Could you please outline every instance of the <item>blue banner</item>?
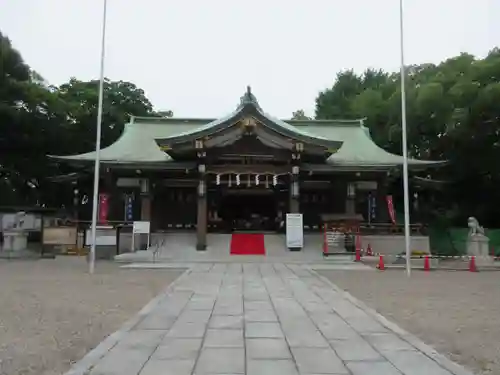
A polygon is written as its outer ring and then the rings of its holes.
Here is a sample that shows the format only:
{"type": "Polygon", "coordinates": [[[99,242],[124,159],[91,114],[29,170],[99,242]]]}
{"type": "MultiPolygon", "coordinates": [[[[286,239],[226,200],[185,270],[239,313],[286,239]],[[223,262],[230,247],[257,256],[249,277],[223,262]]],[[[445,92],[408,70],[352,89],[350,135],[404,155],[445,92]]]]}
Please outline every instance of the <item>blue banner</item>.
{"type": "Polygon", "coordinates": [[[133,221],[133,196],[131,195],[126,195],[125,198],[125,221],[129,221],[127,222],[133,221]]]}
{"type": "Polygon", "coordinates": [[[369,221],[375,220],[376,218],[376,209],[377,207],[376,196],[374,195],[370,192],[368,196],[368,211],[369,221]]]}

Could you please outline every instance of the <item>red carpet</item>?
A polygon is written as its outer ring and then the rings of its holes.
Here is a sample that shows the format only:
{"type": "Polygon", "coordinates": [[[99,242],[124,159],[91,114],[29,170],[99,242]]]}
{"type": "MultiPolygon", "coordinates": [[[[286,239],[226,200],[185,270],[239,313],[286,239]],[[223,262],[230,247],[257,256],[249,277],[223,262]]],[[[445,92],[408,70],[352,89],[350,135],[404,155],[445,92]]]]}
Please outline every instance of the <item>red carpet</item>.
{"type": "Polygon", "coordinates": [[[230,255],[265,255],[264,235],[262,234],[239,233],[237,234],[232,234],[230,249],[230,255]]]}

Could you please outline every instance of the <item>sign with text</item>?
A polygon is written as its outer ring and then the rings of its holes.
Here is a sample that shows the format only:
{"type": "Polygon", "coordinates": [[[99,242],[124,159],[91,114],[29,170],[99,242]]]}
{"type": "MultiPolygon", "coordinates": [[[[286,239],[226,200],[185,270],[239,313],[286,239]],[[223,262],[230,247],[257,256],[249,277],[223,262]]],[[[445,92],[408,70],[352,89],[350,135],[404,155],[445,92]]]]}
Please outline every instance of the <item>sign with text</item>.
{"type": "Polygon", "coordinates": [[[303,215],[299,213],[286,213],[286,242],[288,248],[293,249],[303,248],[303,215]]]}
{"type": "MultiPolygon", "coordinates": [[[[134,221],[133,224],[132,238],[131,245],[131,251],[133,252],[137,250],[136,247],[137,242],[136,239],[136,235],[139,235],[139,240],[142,236],[143,240],[145,234],[147,237],[147,242],[145,242],[146,246],[146,250],[149,248],[150,244],[150,222],[148,221],[134,221]]],[[[139,244],[144,243],[143,241],[140,241],[139,244]]]]}
{"type": "Polygon", "coordinates": [[[136,234],[149,234],[150,232],[150,222],[148,221],[134,221],[133,224],[133,233],[136,234]]]}
{"type": "Polygon", "coordinates": [[[370,222],[376,219],[376,210],[377,206],[376,197],[371,191],[368,196],[368,221],[370,222]]]}
{"type": "MultiPolygon", "coordinates": [[[[117,242],[117,238],[116,231],[112,226],[100,226],[96,228],[96,236],[95,241],[96,239],[95,246],[116,246],[117,242]]],[[[85,235],[85,245],[90,247],[93,243],[92,236],[92,230],[87,228],[85,235]]]]}
{"type": "Polygon", "coordinates": [[[125,197],[125,222],[126,220],[128,222],[133,221],[133,195],[129,194],[128,193],[125,197]]]}

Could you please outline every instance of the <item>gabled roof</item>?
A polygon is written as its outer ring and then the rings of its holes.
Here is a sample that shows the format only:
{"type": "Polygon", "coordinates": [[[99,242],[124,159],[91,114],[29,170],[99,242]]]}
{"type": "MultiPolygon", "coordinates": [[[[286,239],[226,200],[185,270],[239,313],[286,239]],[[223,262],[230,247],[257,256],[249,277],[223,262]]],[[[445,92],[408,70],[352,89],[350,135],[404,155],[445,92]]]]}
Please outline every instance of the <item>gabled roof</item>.
{"type": "MultiPolygon", "coordinates": [[[[373,141],[368,128],[363,125],[363,119],[356,123],[350,122],[333,122],[325,120],[323,121],[289,121],[298,128],[307,128],[309,132],[325,137],[334,137],[338,140],[343,142],[343,145],[338,152],[330,156],[327,160],[327,164],[332,165],[336,165],[345,167],[349,166],[378,167],[393,167],[403,164],[403,156],[392,154],[380,147],[373,141]]],[[[445,162],[439,161],[431,161],[408,158],[408,165],[414,168],[443,164],[445,162]]]]}
{"type": "MultiPolygon", "coordinates": [[[[114,164],[127,164],[164,163],[173,161],[172,157],[161,150],[156,141],[160,140],[172,142],[199,138],[217,131],[226,126],[228,121],[235,118],[240,112],[253,108],[253,115],[260,116],[259,120],[265,120],[268,126],[285,136],[309,142],[325,145],[341,145],[339,150],[327,159],[326,164],[332,167],[391,168],[403,164],[403,156],[392,154],[377,146],[369,134],[369,129],[363,126],[363,119],[355,120],[279,120],[263,111],[251,91],[247,90],[236,110],[229,115],[220,119],[161,118],[157,117],[132,117],[129,123],[125,125],[122,135],[115,143],[101,150],[100,158],[103,163],[114,164]]],[[[95,151],[83,154],[68,156],[50,156],[55,159],[73,162],[87,162],[95,160],[95,151]]],[[[443,164],[443,161],[427,161],[408,158],[408,164],[414,169],[443,164]]]]}
{"type": "Polygon", "coordinates": [[[235,111],[222,118],[213,120],[201,126],[181,132],[177,134],[157,139],[158,143],[170,147],[174,144],[178,144],[214,136],[219,132],[233,128],[240,120],[253,118],[252,119],[257,121],[265,128],[280,136],[298,142],[302,142],[318,146],[322,146],[328,150],[334,150],[335,153],[342,143],[334,139],[324,137],[311,133],[304,129],[299,129],[289,124],[270,115],[262,110],[256,98],[252,93],[250,87],[247,87],[246,93],[240,98],[240,102],[235,111]]]}

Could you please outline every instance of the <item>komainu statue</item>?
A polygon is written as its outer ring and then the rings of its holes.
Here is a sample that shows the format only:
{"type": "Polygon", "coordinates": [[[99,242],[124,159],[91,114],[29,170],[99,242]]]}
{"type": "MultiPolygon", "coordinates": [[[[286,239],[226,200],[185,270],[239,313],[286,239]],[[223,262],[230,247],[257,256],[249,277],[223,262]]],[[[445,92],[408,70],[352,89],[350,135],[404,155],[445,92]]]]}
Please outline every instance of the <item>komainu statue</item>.
{"type": "Polygon", "coordinates": [[[494,258],[489,255],[489,238],[485,234],[485,230],[479,223],[477,219],[473,217],[468,217],[468,223],[469,231],[467,241],[467,255],[476,257],[476,263],[478,267],[493,265],[494,258]]]}
{"type": "Polygon", "coordinates": [[[469,237],[477,235],[483,235],[484,237],[485,233],[484,228],[479,224],[478,220],[474,217],[469,217],[468,220],[469,234],[468,232],[469,237]]]}

